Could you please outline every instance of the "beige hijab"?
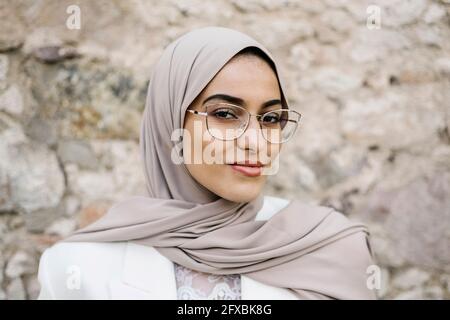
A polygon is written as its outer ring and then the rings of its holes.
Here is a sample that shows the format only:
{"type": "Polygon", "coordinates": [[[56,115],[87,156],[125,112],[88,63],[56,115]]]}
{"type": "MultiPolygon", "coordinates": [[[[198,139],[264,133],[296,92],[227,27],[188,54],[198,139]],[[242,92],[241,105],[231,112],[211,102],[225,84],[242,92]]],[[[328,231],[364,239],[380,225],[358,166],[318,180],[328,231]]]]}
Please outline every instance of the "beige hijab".
{"type": "Polygon", "coordinates": [[[190,175],[184,164],[175,164],[171,159],[171,152],[177,142],[170,139],[172,131],[183,127],[186,109],[209,82],[232,57],[243,49],[252,46],[259,48],[274,62],[282,94],[282,99],[287,107],[282,79],[271,54],[257,41],[238,31],[221,27],[206,27],[186,33],[167,46],[152,71],[141,129],[140,146],[147,186],[148,196],[134,196],[116,204],[101,218],[92,224],[76,232],[62,241],[73,242],[79,241],[98,242],[127,241],[153,247],[170,260],[184,266],[198,271],[215,274],[243,274],[265,284],[291,290],[300,298],[367,299],[375,296],[366,286],[366,269],[372,262],[367,240],[368,232],[364,225],[352,223],[343,215],[329,207],[308,205],[294,199],[284,208],[267,221],[254,220],[256,215],[263,205],[263,195],[248,203],[235,203],[216,196],[201,185],[190,175]]]}

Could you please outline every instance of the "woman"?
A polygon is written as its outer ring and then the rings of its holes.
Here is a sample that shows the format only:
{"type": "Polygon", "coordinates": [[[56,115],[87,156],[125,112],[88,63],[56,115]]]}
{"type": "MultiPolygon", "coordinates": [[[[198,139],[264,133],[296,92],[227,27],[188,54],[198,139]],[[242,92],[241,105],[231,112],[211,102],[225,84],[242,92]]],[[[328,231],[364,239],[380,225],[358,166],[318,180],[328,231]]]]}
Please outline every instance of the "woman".
{"type": "Polygon", "coordinates": [[[264,196],[260,193],[268,175],[276,173],[281,146],[294,135],[301,115],[289,109],[280,73],[270,53],[256,40],[235,30],[219,27],[208,27],[192,31],[178,38],[167,47],[152,71],[143,119],[140,142],[148,195],[131,197],[113,206],[102,218],[46,250],[40,259],[39,280],[42,287],[39,299],[333,299],[373,299],[375,294],[366,286],[367,268],[372,263],[366,226],[350,222],[345,216],[329,207],[308,205],[300,201],[264,196]]]}

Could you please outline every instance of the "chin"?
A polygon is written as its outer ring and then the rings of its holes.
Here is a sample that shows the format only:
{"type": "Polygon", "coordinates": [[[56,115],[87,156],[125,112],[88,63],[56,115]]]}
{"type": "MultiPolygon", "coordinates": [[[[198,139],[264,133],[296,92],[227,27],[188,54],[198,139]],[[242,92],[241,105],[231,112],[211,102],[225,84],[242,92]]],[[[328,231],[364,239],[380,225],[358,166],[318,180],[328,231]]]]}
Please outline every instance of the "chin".
{"type": "Polygon", "coordinates": [[[230,201],[239,203],[252,201],[261,193],[266,181],[267,176],[262,175],[255,177],[250,177],[231,171],[228,165],[218,165],[216,166],[201,166],[203,167],[188,166],[188,169],[193,177],[201,184],[218,196],[230,201]],[[214,180],[210,178],[214,176],[214,180]]]}
{"type": "Polygon", "coordinates": [[[221,195],[220,196],[230,201],[241,203],[242,202],[249,202],[253,200],[258,197],[262,190],[262,186],[258,185],[243,185],[245,186],[235,184],[233,188],[228,188],[228,190],[221,195]]]}
{"type": "Polygon", "coordinates": [[[221,189],[220,196],[230,201],[237,202],[249,202],[255,199],[261,193],[265,183],[265,176],[251,177],[247,177],[234,174],[230,174],[229,171],[225,177],[224,175],[222,180],[223,186],[221,189]]]}

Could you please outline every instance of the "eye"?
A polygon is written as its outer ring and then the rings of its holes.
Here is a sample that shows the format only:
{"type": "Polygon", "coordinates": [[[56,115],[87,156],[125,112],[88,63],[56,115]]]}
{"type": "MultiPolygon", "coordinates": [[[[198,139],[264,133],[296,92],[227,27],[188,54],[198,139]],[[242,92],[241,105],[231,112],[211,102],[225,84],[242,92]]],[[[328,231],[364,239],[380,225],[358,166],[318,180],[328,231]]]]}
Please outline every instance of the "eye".
{"type": "Polygon", "coordinates": [[[281,119],[281,117],[278,113],[274,112],[270,112],[272,113],[265,114],[261,119],[263,123],[268,124],[279,123],[281,119]]]}
{"type": "Polygon", "coordinates": [[[224,119],[228,120],[233,119],[238,119],[238,118],[232,109],[224,108],[220,109],[218,109],[213,112],[213,114],[216,118],[220,119],[224,119]]]}

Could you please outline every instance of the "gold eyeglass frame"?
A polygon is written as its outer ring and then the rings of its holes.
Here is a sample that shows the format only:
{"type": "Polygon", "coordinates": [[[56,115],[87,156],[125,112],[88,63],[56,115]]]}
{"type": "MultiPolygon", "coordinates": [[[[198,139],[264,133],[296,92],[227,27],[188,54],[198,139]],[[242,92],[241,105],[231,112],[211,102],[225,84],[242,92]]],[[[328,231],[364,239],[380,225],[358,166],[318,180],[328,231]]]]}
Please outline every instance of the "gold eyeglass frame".
{"type": "Polygon", "coordinates": [[[254,115],[249,112],[244,108],[240,106],[228,103],[222,103],[214,103],[203,106],[206,111],[202,112],[202,111],[193,110],[189,109],[188,112],[198,115],[207,117],[209,114],[206,109],[210,106],[222,105],[236,107],[243,110],[247,115],[247,119],[245,127],[240,134],[232,139],[223,139],[219,138],[212,134],[209,128],[208,122],[208,118],[206,118],[206,123],[208,131],[213,137],[223,141],[230,141],[238,139],[247,129],[250,122],[251,116],[255,116],[258,120],[259,125],[261,130],[263,131],[262,124],[259,119],[270,113],[280,111],[287,111],[294,114],[298,115],[298,120],[286,120],[288,121],[296,123],[296,127],[288,139],[280,142],[273,142],[268,140],[266,136],[262,134],[265,140],[271,143],[277,144],[281,144],[286,142],[290,140],[294,135],[298,127],[298,125],[302,116],[300,113],[294,110],[283,108],[278,109],[269,111],[259,115],[259,114],[254,115]]]}

